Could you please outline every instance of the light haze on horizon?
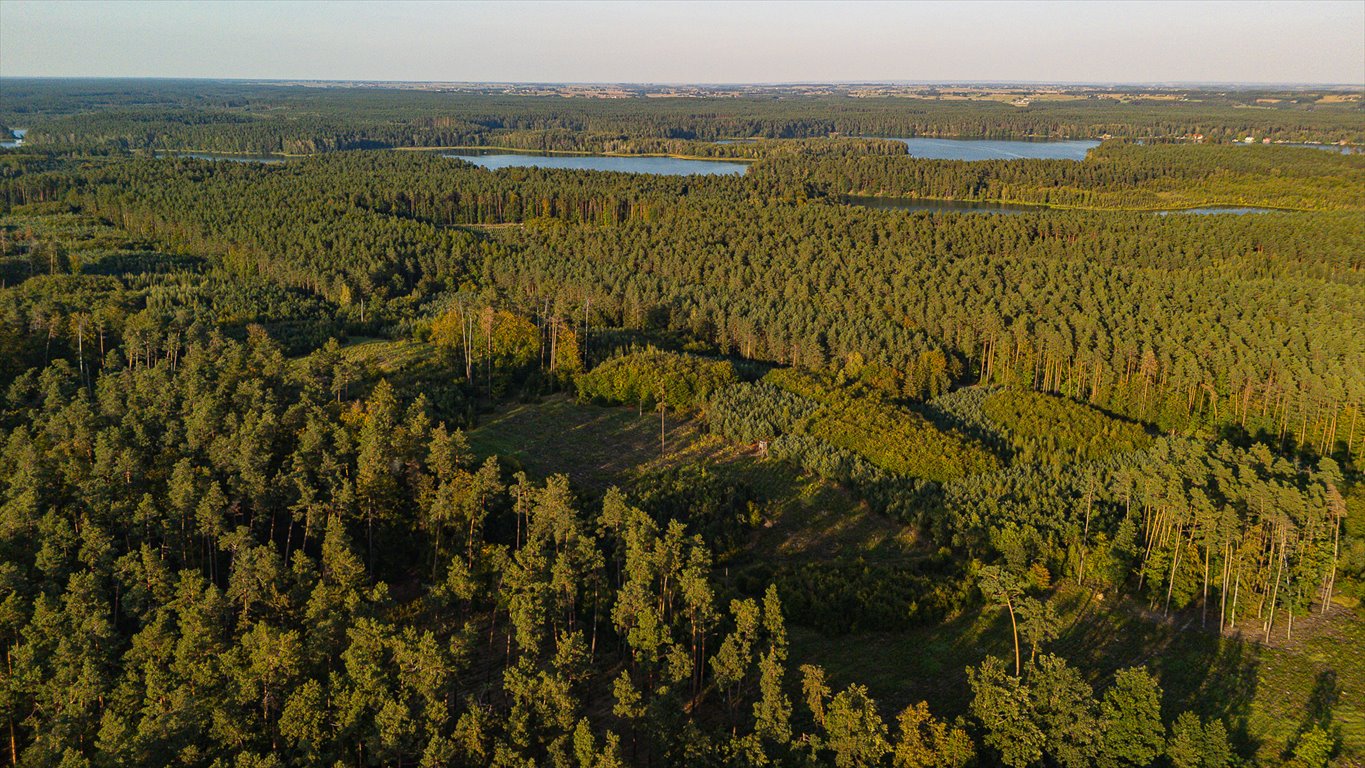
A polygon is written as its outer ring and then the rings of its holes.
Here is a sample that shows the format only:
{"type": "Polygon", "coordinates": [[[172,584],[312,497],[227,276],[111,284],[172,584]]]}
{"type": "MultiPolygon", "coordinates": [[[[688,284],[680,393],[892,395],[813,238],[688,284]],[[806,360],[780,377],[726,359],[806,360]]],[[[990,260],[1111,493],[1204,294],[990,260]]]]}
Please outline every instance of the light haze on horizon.
{"type": "Polygon", "coordinates": [[[1323,0],[1312,2],[747,2],[519,2],[73,2],[0,0],[0,76],[137,77],[504,82],[741,83],[868,81],[1013,81],[1113,83],[1201,82],[1345,84],[1365,87],[1365,1],[1323,0]]]}

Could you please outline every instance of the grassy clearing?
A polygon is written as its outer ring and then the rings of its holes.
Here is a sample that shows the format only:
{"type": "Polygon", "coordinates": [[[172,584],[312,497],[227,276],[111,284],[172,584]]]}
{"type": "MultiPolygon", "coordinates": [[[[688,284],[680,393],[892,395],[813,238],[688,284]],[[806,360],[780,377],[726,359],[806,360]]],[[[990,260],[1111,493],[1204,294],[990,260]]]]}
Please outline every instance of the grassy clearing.
{"type": "MultiPolygon", "coordinates": [[[[1085,671],[1095,688],[1104,689],[1116,669],[1144,664],[1161,678],[1167,719],[1185,709],[1223,718],[1243,752],[1268,765],[1281,764],[1286,747],[1304,728],[1321,723],[1337,734],[1345,761],[1365,759],[1365,665],[1360,662],[1365,643],[1365,616],[1359,609],[1339,609],[1327,617],[1296,624],[1297,638],[1287,644],[1281,635],[1268,646],[1241,638],[1200,631],[1197,611],[1165,622],[1149,616],[1137,606],[1093,600],[1088,592],[1071,587],[1060,590],[1057,598],[1067,630],[1049,649],[1085,671]]],[[[816,663],[824,666],[839,685],[862,681],[891,712],[923,699],[934,702],[937,710],[950,717],[965,713],[970,696],[964,671],[990,653],[1011,660],[1013,653],[1008,621],[1002,612],[991,610],[962,616],[949,622],[898,633],[868,633],[830,638],[806,627],[792,629],[792,663],[816,663]]]]}
{"type": "Polygon", "coordinates": [[[626,484],[636,472],[684,461],[693,461],[724,449],[725,445],[706,435],[695,421],[666,421],[664,452],[660,451],[660,425],[657,413],[639,414],[629,407],[602,407],[580,403],[562,394],[540,402],[511,406],[485,419],[481,425],[467,433],[472,447],[479,456],[497,455],[515,460],[532,477],[538,479],[557,473],[567,473],[576,485],[597,493],[614,484],[626,484]]]}
{"type": "Polygon", "coordinates": [[[408,371],[431,363],[437,358],[437,351],[431,343],[408,340],[388,340],[372,338],[360,338],[353,340],[342,348],[342,354],[350,361],[364,365],[383,375],[391,375],[403,371],[408,371]]]}
{"type": "Polygon", "coordinates": [[[633,480],[650,472],[687,463],[704,463],[751,486],[762,505],[763,526],[754,531],[747,552],[757,559],[830,559],[845,555],[857,555],[873,561],[905,557],[916,544],[912,530],[877,514],[845,490],[815,476],[805,476],[784,463],[758,457],[745,448],[730,444],[693,421],[667,423],[666,452],[659,454],[659,416],[627,407],[604,407],[580,403],[567,396],[556,396],[539,403],[516,405],[501,411],[468,433],[471,445],[481,457],[495,454],[514,459],[535,479],[563,472],[586,491],[601,492],[614,483],[628,488],[633,480]]]}
{"type": "Polygon", "coordinates": [[[757,559],[829,560],[844,556],[856,555],[870,561],[883,561],[904,557],[916,546],[914,530],[876,513],[846,490],[814,475],[804,475],[783,463],[742,456],[731,463],[731,471],[742,473],[764,501],[764,525],[754,532],[748,551],[757,559]]]}

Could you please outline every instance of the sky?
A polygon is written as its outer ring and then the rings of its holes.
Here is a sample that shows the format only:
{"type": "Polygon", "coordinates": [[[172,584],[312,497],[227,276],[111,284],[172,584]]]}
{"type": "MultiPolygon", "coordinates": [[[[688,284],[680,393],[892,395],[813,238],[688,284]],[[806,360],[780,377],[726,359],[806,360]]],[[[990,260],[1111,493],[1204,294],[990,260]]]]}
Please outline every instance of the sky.
{"type": "Polygon", "coordinates": [[[1176,2],[549,2],[391,2],[124,1],[0,0],[0,76],[64,76],[514,82],[744,83],[872,81],[1009,81],[1119,83],[1197,82],[1365,84],[1365,0],[1176,2]]]}

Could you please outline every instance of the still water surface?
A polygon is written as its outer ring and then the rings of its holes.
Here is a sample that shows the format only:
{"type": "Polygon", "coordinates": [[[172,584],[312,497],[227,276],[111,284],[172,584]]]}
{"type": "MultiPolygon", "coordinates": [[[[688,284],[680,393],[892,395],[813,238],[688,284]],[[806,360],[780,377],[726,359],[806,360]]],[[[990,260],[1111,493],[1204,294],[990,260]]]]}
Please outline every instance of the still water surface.
{"type": "Polygon", "coordinates": [[[572,169],[665,175],[708,175],[743,174],[747,168],[746,163],[686,159],[667,157],[639,157],[580,155],[552,155],[479,150],[461,150],[450,152],[442,152],[443,156],[457,158],[491,170],[513,167],[532,167],[572,169]]]}
{"type": "Polygon", "coordinates": [[[927,159],[966,160],[1037,159],[1056,159],[1083,160],[1087,152],[1100,144],[1099,140],[1041,140],[1037,141],[927,138],[905,138],[893,137],[888,140],[905,142],[910,156],[927,159]]]}

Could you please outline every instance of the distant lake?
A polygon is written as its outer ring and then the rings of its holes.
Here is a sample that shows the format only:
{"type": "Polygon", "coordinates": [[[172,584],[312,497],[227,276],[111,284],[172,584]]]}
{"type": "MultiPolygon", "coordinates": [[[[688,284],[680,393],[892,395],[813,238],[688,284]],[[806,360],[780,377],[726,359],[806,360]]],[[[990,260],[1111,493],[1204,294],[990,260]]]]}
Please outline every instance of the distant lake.
{"type": "Polygon", "coordinates": [[[1099,140],[991,140],[977,139],[905,138],[892,137],[887,140],[904,142],[911,156],[927,159],[960,160],[969,161],[1011,159],[1066,159],[1079,161],[1084,159],[1087,152],[1100,144],[1099,140]]]}
{"type": "Polygon", "coordinates": [[[443,152],[441,156],[457,158],[491,170],[514,167],[556,168],[664,175],[709,175],[742,174],[748,169],[745,163],[685,159],[668,157],[577,155],[553,155],[534,153],[516,153],[499,150],[461,150],[453,152],[443,152]]]}
{"type": "Polygon", "coordinates": [[[155,153],[159,157],[174,157],[191,158],[205,160],[247,163],[264,163],[269,164],[285,162],[287,158],[280,155],[260,155],[202,152],[165,151],[155,153]]]}
{"type": "Polygon", "coordinates": [[[16,148],[22,145],[24,137],[26,134],[26,129],[13,128],[12,131],[15,137],[13,140],[0,141],[0,148],[16,148]]]}

